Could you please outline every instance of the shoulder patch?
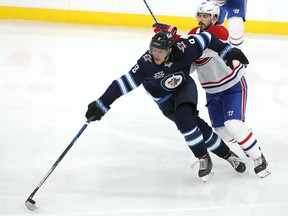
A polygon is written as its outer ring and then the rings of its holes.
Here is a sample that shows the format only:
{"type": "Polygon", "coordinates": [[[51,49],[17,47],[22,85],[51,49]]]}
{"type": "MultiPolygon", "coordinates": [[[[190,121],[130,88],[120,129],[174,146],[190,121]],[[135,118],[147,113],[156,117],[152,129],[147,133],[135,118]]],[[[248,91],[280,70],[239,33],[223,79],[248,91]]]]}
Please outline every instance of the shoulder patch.
{"type": "Polygon", "coordinates": [[[150,61],[148,62],[152,62],[152,58],[150,54],[146,54],[142,56],[144,57],[143,58],[145,62],[150,61]]]}
{"type": "Polygon", "coordinates": [[[176,43],[176,44],[179,50],[181,50],[184,54],[185,48],[187,48],[187,47],[183,41],[179,42],[176,43]]]}

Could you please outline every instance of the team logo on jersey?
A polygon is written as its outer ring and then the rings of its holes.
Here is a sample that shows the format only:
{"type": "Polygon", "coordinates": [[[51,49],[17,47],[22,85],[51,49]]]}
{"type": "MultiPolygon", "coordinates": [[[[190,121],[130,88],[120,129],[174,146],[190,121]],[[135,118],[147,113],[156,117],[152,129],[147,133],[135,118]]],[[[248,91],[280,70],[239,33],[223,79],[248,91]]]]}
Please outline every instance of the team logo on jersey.
{"type": "Polygon", "coordinates": [[[154,79],[158,79],[163,78],[165,74],[164,73],[163,71],[160,71],[154,74],[154,79]]]}
{"type": "Polygon", "coordinates": [[[169,67],[170,68],[172,66],[173,62],[165,62],[164,65],[165,67],[169,67]]]}
{"type": "Polygon", "coordinates": [[[147,62],[147,61],[152,62],[152,58],[151,55],[147,54],[146,53],[143,57],[144,61],[147,62]]]}
{"type": "Polygon", "coordinates": [[[177,42],[177,47],[184,53],[185,50],[184,49],[188,46],[185,45],[183,41],[181,42],[177,42]]]}
{"type": "Polygon", "coordinates": [[[240,12],[240,9],[233,9],[233,11],[236,15],[237,14],[240,12]]]}
{"type": "Polygon", "coordinates": [[[161,85],[164,89],[168,91],[172,91],[176,89],[183,81],[184,79],[184,74],[181,70],[181,72],[176,72],[178,73],[171,74],[165,77],[161,80],[161,85]]]}
{"type": "Polygon", "coordinates": [[[227,111],[227,115],[229,116],[233,116],[234,111],[227,111]]]}

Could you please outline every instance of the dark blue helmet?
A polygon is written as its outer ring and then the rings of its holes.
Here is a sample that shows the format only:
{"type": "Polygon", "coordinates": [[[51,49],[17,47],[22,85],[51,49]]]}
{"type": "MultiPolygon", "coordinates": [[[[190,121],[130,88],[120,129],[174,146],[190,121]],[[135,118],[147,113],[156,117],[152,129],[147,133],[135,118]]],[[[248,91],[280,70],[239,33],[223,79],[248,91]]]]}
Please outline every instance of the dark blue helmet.
{"type": "Polygon", "coordinates": [[[153,36],[151,41],[150,44],[150,51],[152,47],[155,47],[161,49],[165,49],[167,50],[173,46],[174,40],[173,36],[171,32],[166,32],[168,31],[161,30],[153,36]]]}

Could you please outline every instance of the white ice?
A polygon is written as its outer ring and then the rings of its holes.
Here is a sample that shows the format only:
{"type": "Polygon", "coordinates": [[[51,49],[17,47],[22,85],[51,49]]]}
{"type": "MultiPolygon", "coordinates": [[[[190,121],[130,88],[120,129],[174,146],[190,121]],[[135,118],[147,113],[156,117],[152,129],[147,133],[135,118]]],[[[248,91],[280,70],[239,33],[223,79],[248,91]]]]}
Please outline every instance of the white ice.
{"type": "MultiPolygon", "coordinates": [[[[267,35],[247,35],[243,49],[250,61],[246,76],[249,87],[249,93],[246,120],[253,130],[268,161],[272,174],[266,178],[261,179],[253,173],[253,162],[247,159],[249,173],[237,174],[226,161],[212,155],[215,174],[209,182],[203,183],[197,176],[197,167],[191,170],[191,164],[196,161],[174,124],[162,116],[158,108],[141,87],[116,101],[105,117],[99,122],[94,122],[90,124],[34,197],[38,208],[32,212],[25,207],[24,202],[75,136],[85,122],[85,114],[88,104],[99,97],[113,80],[128,72],[142,53],[146,52],[152,33],[151,29],[66,24],[1,20],[0,25],[0,169],[0,215],[34,215],[85,216],[89,215],[126,216],[189,216],[193,215],[210,216],[226,215],[241,216],[283,216],[288,214],[288,144],[287,140],[288,120],[288,77],[287,64],[288,37],[267,35]]],[[[208,121],[203,90],[199,86],[199,113],[208,121]]],[[[246,158],[238,146],[230,143],[231,148],[242,158],[246,158]]]]}

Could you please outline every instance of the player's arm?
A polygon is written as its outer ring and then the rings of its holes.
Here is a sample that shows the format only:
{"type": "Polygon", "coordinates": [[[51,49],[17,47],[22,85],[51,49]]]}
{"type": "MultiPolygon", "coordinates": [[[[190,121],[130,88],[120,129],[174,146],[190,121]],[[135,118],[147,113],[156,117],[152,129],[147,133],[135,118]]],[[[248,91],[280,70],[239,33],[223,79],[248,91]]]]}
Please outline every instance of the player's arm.
{"type": "MultiPolygon", "coordinates": [[[[212,34],[223,42],[227,42],[228,41],[229,35],[228,31],[225,27],[221,26],[213,26],[211,27],[204,32],[208,32],[212,34]]],[[[210,57],[214,57],[218,56],[218,53],[210,49],[205,49],[203,53],[201,57],[201,58],[210,57]]],[[[200,29],[198,27],[194,27],[196,28],[191,29],[188,34],[188,38],[191,35],[195,34],[199,34],[200,33],[200,29]]]]}
{"type": "Polygon", "coordinates": [[[240,49],[234,48],[230,45],[228,43],[224,43],[210,33],[206,32],[201,32],[203,33],[188,36],[188,40],[191,45],[196,44],[197,46],[197,51],[194,55],[198,56],[196,59],[200,57],[205,49],[208,48],[218,53],[219,56],[225,61],[226,65],[233,69],[233,65],[232,62],[233,60],[237,60],[243,64],[245,65],[249,64],[249,62],[245,55],[244,55],[240,49]]]}
{"type": "Polygon", "coordinates": [[[141,71],[139,69],[139,64],[137,63],[127,74],[123,75],[117,79],[112,82],[101,97],[96,100],[92,102],[88,105],[88,109],[85,116],[88,119],[92,118],[92,121],[99,120],[109,111],[110,107],[111,104],[116,100],[123,95],[124,95],[135,89],[140,85],[141,85],[142,81],[141,71]]]}

